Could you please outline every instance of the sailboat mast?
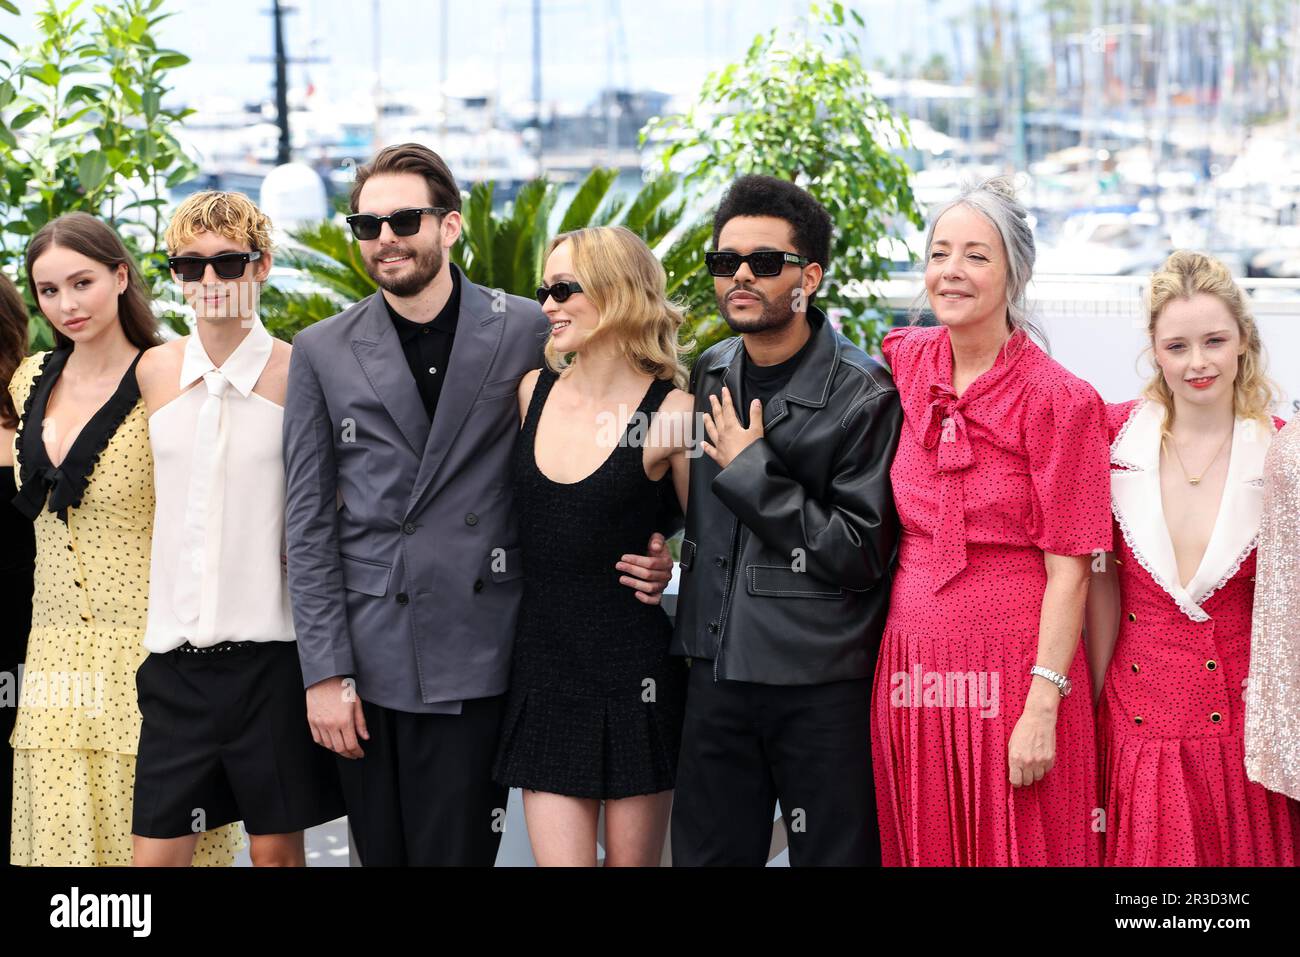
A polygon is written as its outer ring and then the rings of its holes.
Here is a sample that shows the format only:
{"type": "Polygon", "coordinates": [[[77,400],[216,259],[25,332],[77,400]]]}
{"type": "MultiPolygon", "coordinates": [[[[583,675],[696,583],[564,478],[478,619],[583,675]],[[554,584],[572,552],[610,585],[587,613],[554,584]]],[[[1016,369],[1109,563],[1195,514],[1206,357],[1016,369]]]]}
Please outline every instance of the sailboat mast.
{"type": "Polygon", "coordinates": [[[373,98],[373,107],[372,152],[384,146],[383,125],[382,59],[382,35],[379,0],[372,0],[372,65],[374,73],[373,98]]]}
{"type": "Polygon", "coordinates": [[[540,0],[532,0],[531,8],[532,36],[532,96],[534,107],[533,125],[535,134],[534,147],[539,174],[542,170],[543,154],[542,131],[542,99],[543,91],[542,84],[541,7],[540,0]]]}
{"type": "Polygon", "coordinates": [[[283,11],[280,0],[273,0],[272,8],[275,69],[275,99],[279,134],[277,149],[277,165],[283,165],[290,162],[290,143],[289,114],[287,98],[287,59],[285,49],[283,22],[283,11]]]}

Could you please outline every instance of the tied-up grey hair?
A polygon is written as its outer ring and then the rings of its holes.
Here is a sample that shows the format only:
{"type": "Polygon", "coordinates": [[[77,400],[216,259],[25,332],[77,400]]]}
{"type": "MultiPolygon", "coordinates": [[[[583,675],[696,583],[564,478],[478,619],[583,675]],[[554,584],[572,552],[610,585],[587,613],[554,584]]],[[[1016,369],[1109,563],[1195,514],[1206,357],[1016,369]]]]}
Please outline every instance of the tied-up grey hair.
{"type": "MultiPolygon", "coordinates": [[[[1027,301],[1027,288],[1031,279],[1036,256],[1036,245],[1026,209],[1016,198],[1010,177],[999,176],[977,184],[966,184],[956,198],[933,207],[929,215],[924,248],[925,266],[929,261],[936,224],[944,213],[959,205],[965,205],[983,216],[998,231],[1006,257],[1006,301],[1008,321],[1013,331],[1022,331],[1048,349],[1046,333],[1030,316],[1027,301]]],[[[928,303],[924,288],[912,310],[913,325],[920,318],[922,307],[928,303]]]]}

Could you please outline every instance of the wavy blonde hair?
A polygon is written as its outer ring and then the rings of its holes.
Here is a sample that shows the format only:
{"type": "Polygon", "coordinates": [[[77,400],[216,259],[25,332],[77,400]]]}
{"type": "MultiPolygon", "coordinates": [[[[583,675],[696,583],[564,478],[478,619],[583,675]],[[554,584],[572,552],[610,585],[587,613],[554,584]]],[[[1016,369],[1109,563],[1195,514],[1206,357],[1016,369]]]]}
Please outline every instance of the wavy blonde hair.
{"type": "Polygon", "coordinates": [[[211,232],[237,242],[246,242],[253,251],[268,252],[272,247],[270,219],[243,193],[208,190],[196,193],[186,198],[175,210],[165,233],[164,241],[169,253],[174,255],[200,232],[211,232]]]}
{"type": "Polygon", "coordinates": [[[1174,423],[1174,397],[1155,360],[1155,330],[1159,315],[1173,301],[1190,299],[1198,294],[1212,295],[1223,303],[1235,321],[1245,349],[1239,356],[1233,396],[1234,415],[1238,418],[1257,420],[1269,426],[1272,407],[1280,392],[1265,372],[1266,362],[1258,329],[1244,294],[1222,262],[1204,254],[1185,250],[1177,250],[1152,275],[1147,292],[1147,329],[1155,374],[1143,390],[1143,396],[1160,404],[1164,410],[1163,431],[1169,435],[1174,423]]]}
{"type": "MultiPolygon", "coordinates": [[[[547,247],[544,259],[563,243],[570,243],[574,275],[601,318],[584,342],[584,347],[607,338],[616,343],[623,356],[639,370],[658,379],[670,379],[679,388],[686,388],[689,376],[681,357],[693,348],[693,343],[679,343],[678,336],[685,313],[666,297],[666,273],[653,252],[635,233],[622,226],[585,228],[555,236],[547,247]]],[[[557,352],[550,340],[544,350],[548,366],[559,374],[570,365],[569,355],[557,352]]]]}

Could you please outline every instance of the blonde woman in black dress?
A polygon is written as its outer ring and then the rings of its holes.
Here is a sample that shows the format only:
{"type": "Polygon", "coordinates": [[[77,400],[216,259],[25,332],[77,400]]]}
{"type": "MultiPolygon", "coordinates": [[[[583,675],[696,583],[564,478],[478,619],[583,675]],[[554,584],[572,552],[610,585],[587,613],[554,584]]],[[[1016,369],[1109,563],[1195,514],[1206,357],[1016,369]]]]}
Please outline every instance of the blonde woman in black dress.
{"type": "Polygon", "coordinates": [[[621,227],[597,227],[559,236],[549,246],[539,299],[551,325],[546,367],[525,375],[518,389],[522,427],[514,459],[515,500],[525,581],[505,719],[494,774],[500,784],[524,788],[524,809],[533,853],[539,865],[591,866],[597,864],[597,824],[602,800],[606,814],[605,865],[651,866],[659,863],[666,833],[684,709],[685,663],[668,655],[671,621],[625,572],[625,562],[655,532],[665,482],[685,509],[688,425],[693,409],[677,336],[682,314],[665,299],[665,273],[652,252],[636,235],[621,227]]]}

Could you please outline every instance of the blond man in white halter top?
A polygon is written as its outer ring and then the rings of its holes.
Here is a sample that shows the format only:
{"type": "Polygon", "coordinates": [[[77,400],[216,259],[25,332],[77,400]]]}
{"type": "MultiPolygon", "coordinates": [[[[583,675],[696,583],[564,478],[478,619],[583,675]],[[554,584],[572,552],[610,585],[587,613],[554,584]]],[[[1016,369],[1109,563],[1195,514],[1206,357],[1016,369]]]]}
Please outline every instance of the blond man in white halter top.
{"type": "Polygon", "coordinates": [[[200,831],[243,820],[254,865],[304,866],[304,830],[344,814],[336,769],[329,753],[315,745],[307,719],[283,558],[285,472],[280,440],[291,346],[270,336],[257,314],[258,293],[271,268],[270,220],[240,193],[204,191],[179,205],[165,235],[171,275],[195,313],[195,333],[149,350],[136,372],[148,412],[156,492],[146,647],[150,654],[136,676],[143,722],[137,766],[133,826],[135,864],[188,866],[200,831]]]}

